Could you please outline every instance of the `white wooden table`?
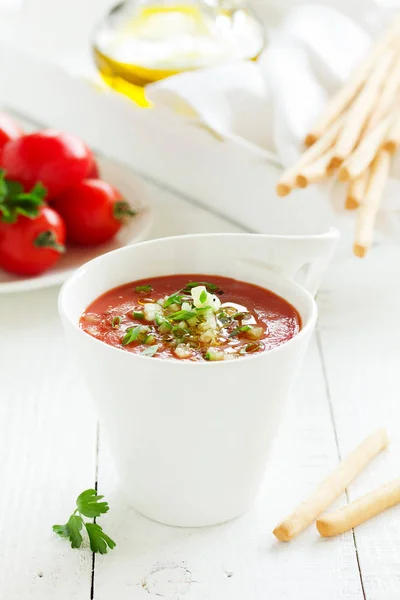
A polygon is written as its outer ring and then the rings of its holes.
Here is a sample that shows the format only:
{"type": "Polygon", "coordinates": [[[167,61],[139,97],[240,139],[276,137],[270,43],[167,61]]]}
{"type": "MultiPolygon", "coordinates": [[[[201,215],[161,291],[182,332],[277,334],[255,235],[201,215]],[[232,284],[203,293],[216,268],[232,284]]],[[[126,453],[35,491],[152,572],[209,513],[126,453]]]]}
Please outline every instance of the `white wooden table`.
{"type": "MultiPolygon", "coordinates": [[[[57,288],[0,297],[0,484],[0,600],[226,600],[398,600],[400,596],[400,507],[393,509],[349,533],[330,540],[321,539],[313,526],[291,544],[279,544],[271,534],[274,525],[364,436],[380,425],[386,425],[393,439],[390,448],[373,462],[337,503],[338,507],[381,483],[399,475],[400,363],[400,248],[377,247],[364,262],[351,258],[337,260],[329,271],[318,297],[320,314],[318,330],[308,352],[267,471],[264,489],[252,511],[234,522],[212,528],[192,530],[170,528],[147,520],[126,505],[90,399],[70,362],[57,312],[57,288]],[[50,526],[67,519],[81,490],[94,486],[96,480],[112,509],[101,519],[106,531],[117,541],[117,548],[105,556],[93,558],[89,550],[72,550],[67,542],[54,536],[50,526]]],[[[234,231],[236,227],[154,185],[148,185],[157,215],[150,237],[200,231],[234,231]]]]}

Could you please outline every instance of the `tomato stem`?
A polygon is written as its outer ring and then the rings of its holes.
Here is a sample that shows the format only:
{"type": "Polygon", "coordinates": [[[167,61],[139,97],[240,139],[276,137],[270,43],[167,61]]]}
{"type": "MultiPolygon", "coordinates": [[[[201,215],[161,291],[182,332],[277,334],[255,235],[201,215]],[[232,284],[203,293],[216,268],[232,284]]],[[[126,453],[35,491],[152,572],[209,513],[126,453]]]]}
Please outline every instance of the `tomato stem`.
{"type": "Polygon", "coordinates": [[[115,203],[113,209],[113,214],[116,219],[121,220],[122,220],[127,217],[132,217],[136,215],[137,213],[136,211],[132,209],[128,202],[122,200],[115,203]]]}
{"type": "Polygon", "coordinates": [[[46,230],[38,234],[33,243],[34,247],[46,248],[50,248],[60,253],[65,253],[65,246],[59,243],[56,236],[54,232],[50,230],[46,230]]]}

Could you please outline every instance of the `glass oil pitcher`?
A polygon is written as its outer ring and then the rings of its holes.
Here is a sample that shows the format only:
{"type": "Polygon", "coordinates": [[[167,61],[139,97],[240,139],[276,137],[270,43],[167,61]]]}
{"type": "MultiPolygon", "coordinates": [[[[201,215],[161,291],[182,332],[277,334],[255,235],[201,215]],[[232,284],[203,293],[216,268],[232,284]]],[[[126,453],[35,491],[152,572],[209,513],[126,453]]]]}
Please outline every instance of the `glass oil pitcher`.
{"type": "Polygon", "coordinates": [[[107,84],[135,100],[139,105],[147,106],[143,86],[175,74],[238,59],[256,59],[263,49],[265,42],[263,26],[252,11],[240,0],[127,0],[113,8],[96,29],[93,41],[94,58],[100,74],[107,84]]]}

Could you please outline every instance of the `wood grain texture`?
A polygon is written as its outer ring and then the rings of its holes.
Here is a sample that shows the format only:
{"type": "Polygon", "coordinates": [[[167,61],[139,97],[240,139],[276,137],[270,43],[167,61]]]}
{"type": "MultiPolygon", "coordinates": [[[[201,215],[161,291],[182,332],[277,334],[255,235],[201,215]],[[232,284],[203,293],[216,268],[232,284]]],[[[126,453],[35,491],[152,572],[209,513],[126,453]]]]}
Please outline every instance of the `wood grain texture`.
{"type": "MultiPolygon", "coordinates": [[[[326,280],[325,292],[319,295],[320,316],[319,325],[324,359],[340,451],[343,456],[351,449],[355,439],[363,436],[381,425],[386,426],[391,440],[389,447],[349,486],[348,494],[351,501],[399,475],[400,437],[399,433],[400,405],[399,397],[400,329],[399,309],[400,303],[400,247],[380,246],[375,248],[364,264],[352,258],[342,260],[333,266],[326,280]]],[[[397,600],[400,596],[400,507],[394,507],[355,529],[355,539],[357,544],[366,600],[397,600]]]]}
{"type": "Polygon", "coordinates": [[[66,522],[74,507],[75,499],[82,489],[93,486],[95,475],[95,416],[82,385],[78,380],[67,356],[56,308],[57,290],[47,290],[39,292],[0,297],[0,354],[1,376],[0,427],[0,480],[2,485],[0,519],[1,544],[0,549],[0,600],[49,600],[55,598],[85,600],[89,598],[91,579],[90,569],[91,551],[72,552],[67,542],[56,537],[51,528],[54,523],[66,522]]]}

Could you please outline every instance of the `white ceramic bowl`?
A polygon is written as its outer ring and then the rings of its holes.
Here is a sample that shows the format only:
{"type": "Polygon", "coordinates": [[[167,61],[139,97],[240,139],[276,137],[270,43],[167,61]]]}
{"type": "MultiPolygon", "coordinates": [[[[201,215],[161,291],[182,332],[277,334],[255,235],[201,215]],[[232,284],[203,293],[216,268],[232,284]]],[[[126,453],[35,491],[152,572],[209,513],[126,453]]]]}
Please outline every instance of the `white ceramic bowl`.
{"type": "Polygon", "coordinates": [[[138,512],[158,521],[178,526],[202,526],[226,521],[240,515],[250,507],[260,487],[271,443],[278,426],[284,403],[316,322],[317,309],[313,296],[338,235],[334,230],[324,235],[296,237],[232,234],[193,235],[149,241],[109,253],[93,260],[78,270],[64,285],[60,294],[59,309],[71,348],[98,408],[102,428],[106,431],[123,482],[138,512]],[[302,318],[302,329],[296,336],[281,346],[259,355],[224,362],[199,363],[143,357],[108,345],[90,336],[79,328],[80,315],[94,299],[111,288],[134,280],[176,273],[222,275],[260,285],[273,291],[295,306],[302,318]],[[306,289],[289,280],[304,266],[306,289]]]}

